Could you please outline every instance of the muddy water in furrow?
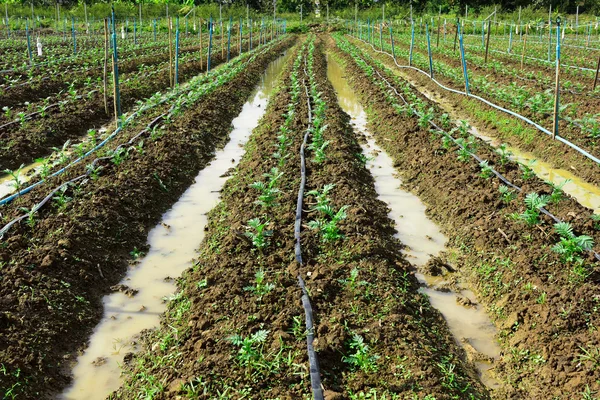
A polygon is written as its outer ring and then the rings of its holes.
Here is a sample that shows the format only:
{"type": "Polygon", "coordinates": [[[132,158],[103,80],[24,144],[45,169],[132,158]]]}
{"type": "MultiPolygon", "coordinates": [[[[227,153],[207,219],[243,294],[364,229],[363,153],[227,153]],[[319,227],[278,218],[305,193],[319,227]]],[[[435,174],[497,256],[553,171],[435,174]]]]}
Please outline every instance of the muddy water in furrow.
{"type": "MultiPolygon", "coordinates": [[[[417,267],[425,265],[433,257],[445,250],[446,237],[433,222],[426,217],[425,206],[418,197],[400,188],[401,182],[393,166],[393,161],[376,143],[374,138],[367,128],[367,117],[355,94],[344,77],[344,71],[331,55],[328,59],[328,76],[338,96],[338,101],[343,110],[350,115],[354,130],[365,138],[367,143],[361,144],[364,153],[368,158],[367,165],[375,179],[375,186],[381,200],[387,203],[390,209],[389,217],[394,220],[398,237],[406,247],[404,251],[407,258],[417,267]]],[[[496,331],[481,305],[467,308],[456,303],[459,298],[475,299],[474,294],[466,289],[455,292],[443,292],[437,289],[448,285],[444,279],[425,275],[418,273],[417,277],[423,285],[422,290],[429,298],[432,305],[442,313],[458,343],[462,345],[471,356],[480,372],[483,383],[492,388],[498,384],[488,372],[493,365],[488,360],[497,359],[501,353],[495,337],[496,331]],[[486,358],[488,361],[478,361],[486,358]]]]}
{"type": "Polygon", "coordinates": [[[126,294],[125,290],[104,297],[104,316],[91,337],[89,346],[78,359],[73,371],[74,383],[59,397],[63,399],[103,399],[121,385],[119,364],[127,352],[136,351],[135,338],[142,330],[158,326],[160,314],[165,310],[165,298],[175,291],[174,279],[191,266],[198,247],[204,236],[204,228],[207,222],[206,213],[218,203],[220,191],[227,178],[221,176],[235,166],[244,153],[244,145],[264,114],[269,97],[290,53],[287,53],[271,63],[264,74],[261,83],[243,107],[242,111],[234,121],[229,143],[216,153],[216,159],[197,176],[195,182],[163,217],[163,221],[149,233],[148,240],[150,251],[133,266],[120,284],[139,292],[126,294]]]}

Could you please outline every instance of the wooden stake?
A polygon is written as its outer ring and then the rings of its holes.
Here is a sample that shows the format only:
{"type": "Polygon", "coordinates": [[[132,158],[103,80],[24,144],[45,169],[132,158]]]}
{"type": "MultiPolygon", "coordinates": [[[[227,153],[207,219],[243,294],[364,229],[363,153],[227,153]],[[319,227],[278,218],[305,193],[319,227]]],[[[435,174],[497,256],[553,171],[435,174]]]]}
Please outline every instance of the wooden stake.
{"type": "Polygon", "coordinates": [[[524,38],[521,61],[521,70],[523,70],[525,54],[526,54],[527,37],[528,33],[528,25],[526,25],[526,29],[525,33],[524,38]]]}
{"type": "Polygon", "coordinates": [[[492,24],[491,18],[488,22],[488,28],[486,45],[485,56],[485,63],[487,64],[489,48],[490,37],[491,29],[491,22],[492,24]]]}
{"type": "Polygon", "coordinates": [[[168,39],[169,45],[168,43],[169,51],[169,69],[170,85],[172,88],[173,84],[173,58],[172,37],[172,22],[170,16],[167,20],[168,26],[168,39]]]}
{"type": "Polygon", "coordinates": [[[455,34],[454,43],[454,47],[453,51],[456,52],[457,41],[458,35],[458,24],[460,23],[458,19],[457,20],[457,24],[455,34]]]}
{"type": "Polygon", "coordinates": [[[224,50],[225,52],[224,39],[224,34],[223,23],[222,18],[220,22],[221,34],[221,40],[222,56],[221,60],[223,60],[225,59],[225,55],[224,50]]]}
{"type": "Polygon", "coordinates": [[[108,117],[109,113],[107,97],[107,72],[108,54],[109,50],[108,35],[108,21],[105,17],[104,22],[104,44],[105,50],[104,54],[103,77],[104,84],[103,89],[104,87],[103,95],[105,111],[108,117]]]}
{"type": "Polygon", "coordinates": [[[436,47],[440,48],[439,47],[440,36],[441,22],[441,7],[440,5],[438,19],[437,36],[437,40],[436,47]]]}
{"type": "Polygon", "coordinates": [[[596,88],[597,83],[599,75],[600,69],[600,57],[599,55],[597,66],[594,83],[593,86],[593,90],[597,89],[596,88]]]}
{"type": "Polygon", "coordinates": [[[204,69],[203,68],[203,54],[202,35],[202,21],[200,17],[199,27],[200,31],[199,33],[200,35],[200,70],[204,69]]]}

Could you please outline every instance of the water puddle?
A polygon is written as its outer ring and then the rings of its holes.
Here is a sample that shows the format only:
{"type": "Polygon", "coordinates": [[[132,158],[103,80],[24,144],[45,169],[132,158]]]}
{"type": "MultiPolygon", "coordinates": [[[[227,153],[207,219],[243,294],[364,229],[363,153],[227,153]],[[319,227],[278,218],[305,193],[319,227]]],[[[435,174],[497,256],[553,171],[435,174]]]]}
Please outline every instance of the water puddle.
{"type": "MultiPolygon", "coordinates": [[[[574,198],[582,205],[594,210],[595,213],[600,213],[600,188],[583,180],[567,170],[554,168],[550,164],[538,159],[532,154],[513,147],[507,146],[507,149],[513,154],[510,158],[529,166],[539,178],[556,185],[561,185],[566,180],[570,181],[563,186],[563,191],[574,198]],[[537,161],[531,165],[528,164],[533,160],[537,161]]],[[[426,88],[420,85],[406,74],[400,71],[393,72],[407,81],[429,100],[436,103],[455,118],[469,120],[468,118],[463,118],[458,107],[446,99],[440,94],[436,92],[432,92],[426,88]]],[[[496,148],[502,143],[496,139],[490,137],[484,134],[472,126],[471,133],[496,148]]]]}
{"type": "Polygon", "coordinates": [[[158,326],[160,316],[166,307],[163,298],[174,292],[175,286],[172,278],[178,277],[189,267],[204,236],[204,228],[207,222],[206,214],[219,202],[219,192],[227,178],[222,176],[231,168],[235,166],[244,153],[244,145],[264,114],[269,97],[277,82],[278,77],[291,53],[287,52],[269,65],[262,78],[261,82],[240,113],[233,121],[233,130],[230,134],[230,140],[224,149],[217,151],[215,160],[197,175],[195,181],[172,208],[163,215],[162,222],[150,231],[148,238],[150,251],[133,266],[120,284],[139,292],[131,297],[122,292],[116,292],[103,298],[104,316],[91,337],[89,346],[79,358],[73,370],[74,382],[59,398],[64,399],[104,399],[121,385],[119,364],[126,353],[137,350],[132,340],[143,330],[158,326]]]}
{"type": "MultiPolygon", "coordinates": [[[[426,207],[417,196],[401,189],[401,182],[393,165],[393,160],[376,143],[374,138],[367,128],[367,117],[354,92],[348,84],[342,68],[332,57],[328,57],[328,76],[338,96],[338,101],[342,109],[350,115],[355,132],[364,135],[366,143],[361,144],[364,153],[368,158],[367,165],[375,180],[375,187],[380,199],[388,204],[390,210],[389,217],[393,219],[398,232],[397,236],[406,246],[404,252],[409,260],[418,267],[425,265],[430,259],[445,250],[446,237],[433,222],[426,217],[426,207]]],[[[458,303],[464,299],[475,300],[475,295],[467,289],[460,288],[456,291],[439,291],[449,285],[444,278],[429,276],[418,273],[417,277],[423,285],[421,291],[427,294],[433,307],[439,310],[446,320],[455,338],[465,349],[481,373],[481,380],[490,388],[498,387],[498,383],[489,372],[493,365],[489,362],[500,357],[500,349],[495,338],[496,331],[481,305],[463,306],[458,303]]]]}

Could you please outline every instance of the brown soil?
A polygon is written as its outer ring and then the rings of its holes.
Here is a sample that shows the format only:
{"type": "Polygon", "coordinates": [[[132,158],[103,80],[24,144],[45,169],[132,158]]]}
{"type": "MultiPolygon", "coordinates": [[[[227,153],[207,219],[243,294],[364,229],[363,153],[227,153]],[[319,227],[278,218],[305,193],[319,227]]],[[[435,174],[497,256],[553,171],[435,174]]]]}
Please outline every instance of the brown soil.
{"type": "MultiPolygon", "coordinates": [[[[318,232],[306,226],[317,214],[310,210],[315,201],[311,195],[305,199],[301,240],[304,265],[294,262],[294,212],[300,176],[298,150],[307,126],[306,96],[301,93],[291,131],[291,155],[282,166],[277,206],[266,210],[256,204],[258,193],[247,187],[278,163],[267,155],[272,154],[291,92],[283,87],[271,101],[267,113],[247,144],[247,152],[222,192],[222,202],[210,213],[207,235],[201,247],[199,260],[180,282],[179,300],[171,302],[160,329],[147,335],[144,352],[132,359],[126,385],[113,397],[128,398],[157,381],[165,383],[157,392],[157,398],[178,398],[194,384],[211,394],[229,388],[232,396],[238,398],[242,388],[251,389],[250,398],[296,399],[309,394],[305,338],[294,329],[294,319],[304,320],[296,276],[302,276],[310,293],[316,320],[316,341],[322,380],[327,399],[347,399],[352,394],[368,394],[373,388],[379,396],[397,394],[405,396],[432,394],[440,400],[471,394],[476,398],[489,398],[465,360],[465,355],[455,344],[441,316],[418,291],[418,283],[400,252],[401,245],[393,237],[394,229],[385,204],[377,199],[372,177],[356,156],[361,151],[347,116],[339,108],[335,94],[326,77],[326,67],[322,43],[317,39],[314,72],[319,90],[327,104],[325,139],[329,141],[326,162],[312,162],[313,153],[307,152],[307,190],[321,189],[324,184],[335,183],[330,196],[333,209],[348,205],[347,218],[338,225],[346,238],[333,243],[323,243],[318,232]],[[263,350],[266,362],[272,362],[280,348],[291,355],[294,366],[282,366],[270,372],[242,367],[236,358],[236,347],[225,338],[237,333],[245,337],[261,329],[268,329],[270,333],[263,350]],[[355,371],[342,357],[351,353],[349,342],[353,333],[361,335],[369,345],[372,353],[380,356],[377,372],[355,371]],[[259,252],[243,237],[248,220],[257,216],[268,221],[273,233],[270,246],[259,252]],[[275,289],[260,300],[242,289],[253,283],[254,272],[263,268],[268,281],[276,284],[275,289]],[[177,330],[178,337],[162,350],[154,344],[164,342],[170,326],[177,330]],[[350,286],[346,281],[355,267],[359,270],[356,286],[350,286]],[[441,371],[441,365],[454,368],[454,384],[441,371]],[[178,354],[170,362],[156,362],[168,354],[178,354]],[[197,290],[197,282],[208,281],[207,288],[197,290]],[[182,304],[189,304],[189,308],[180,313],[182,304]]],[[[294,55],[281,82],[288,82],[294,55]]],[[[300,79],[309,83],[301,68],[300,79]]]]}
{"type": "MultiPolygon", "coordinates": [[[[587,384],[594,391],[598,390],[599,372],[592,361],[581,358],[583,346],[588,350],[598,348],[600,341],[595,331],[600,321],[598,310],[598,265],[589,257],[585,262],[591,275],[584,281],[579,283],[573,280],[572,265],[563,263],[550,247],[559,240],[546,216],[541,225],[531,227],[508,218],[511,212],[523,213],[523,196],[529,192],[550,193],[550,187],[536,179],[524,181],[514,164],[501,165],[496,154],[484,143],[479,143],[477,154],[486,159],[512,181],[523,187],[523,193],[508,205],[499,200],[498,181],[479,177],[480,170],[476,164],[459,162],[454,149],[442,148],[440,140],[426,130],[419,127],[415,118],[400,114],[389,104],[384,94],[358,67],[351,58],[338,50],[338,54],[344,58],[351,83],[365,104],[369,104],[369,126],[382,148],[391,155],[407,189],[418,195],[428,206],[429,216],[441,225],[460,257],[455,264],[477,291],[479,299],[490,310],[504,345],[504,353],[495,370],[505,384],[501,390],[493,393],[495,398],[546,398],[569,399],[585,390],[587,384]]],[[[577,233],[591,235],[597,244],[600,237],[589,219],[590,211],[571,199],[565,199],[548,207],[550,211],[562,219],[571,223],[577,233]]],[[[381,72],[391,81],[398,79],[381,72]]]]}
{"type": "MultiPolygon", "coordinates": [[[[143,152],[130,152],[129,159],[117,166],[106,162],[98,180],[88,180],[69,188],[66,194],[73,198],[62,208],[55,204],[45,207],[37,214],[33,225],[17,225],[5,236],[0,255],[2,261],[0,295],[2,313],[0,319],[0,356],[6,372],[0,379],[3,395],[12,387],[19,398],[51,397],[69,383],[71,366],[77,350],[83,347],[90,333],[102,315],[102,296],[110,292],[112,286],[118,283],[127,269],[130,250],[145,246],[148,231],[160,221],[161,216],[179,197],[191,183],[196,175],[211,159],[215,148],[226,143],[232,120],[238,113],[260,77],[266,65],[293,41],[287,39],[259,57],[239,75],[165,126],[165,134],[155,140],[146,139],[143,152]]],[[[29,207],[45,195],[47,188],[59,184],[57,178],[3,209],[3,218],[11,218],[21,213],[19,207],[29,207]]],[[[168,104],[155,112],[140,119],[139,123],[124,131],[124,136],[134,136],[159,113],[168,110],[168,104]]],[[[86,167],[77,166],[67,173],[66,179],[80,175],[86,167]]]]}

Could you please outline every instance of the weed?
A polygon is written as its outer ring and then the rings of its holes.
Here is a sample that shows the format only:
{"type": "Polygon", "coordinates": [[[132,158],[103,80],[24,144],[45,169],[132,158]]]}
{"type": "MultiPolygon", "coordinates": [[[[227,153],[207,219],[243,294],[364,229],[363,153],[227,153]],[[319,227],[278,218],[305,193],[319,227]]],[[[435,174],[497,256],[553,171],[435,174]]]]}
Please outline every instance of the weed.
{"type": "Polygon", "coordinates": [[[579,346],[582,353],[577,356],[581,362],[591,362],[592,366],[592,371],[593,371],[600,367],[600,347],[591,347],[587,350],[585,347],[579,346]]]}

